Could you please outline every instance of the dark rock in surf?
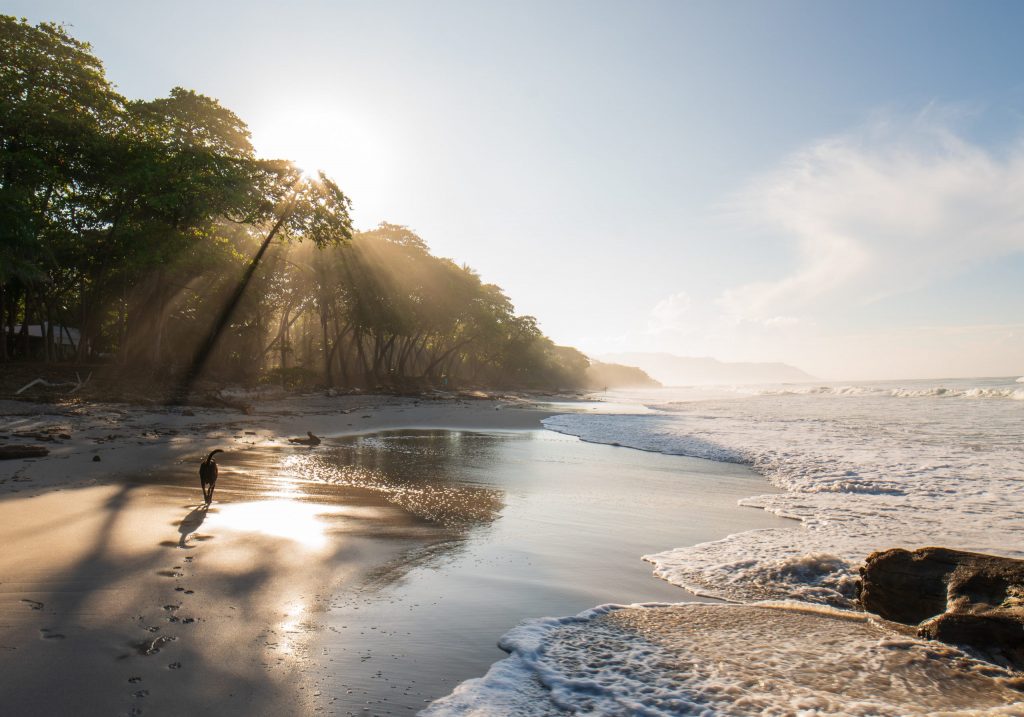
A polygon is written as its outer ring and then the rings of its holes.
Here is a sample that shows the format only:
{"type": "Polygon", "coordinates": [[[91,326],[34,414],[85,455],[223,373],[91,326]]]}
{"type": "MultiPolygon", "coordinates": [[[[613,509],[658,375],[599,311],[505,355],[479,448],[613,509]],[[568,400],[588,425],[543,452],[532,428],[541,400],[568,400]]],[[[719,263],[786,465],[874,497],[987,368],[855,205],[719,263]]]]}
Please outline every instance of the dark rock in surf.
{"type": "Polygon", "coordinates": [[[935,547],[913,550],[893,549],[871,554],[860,569],[861,580],[858,586],[858,598],[864,609],[896,622],[918,626],[918,634],[922,637],[971,648],[996,662],[1024,671],[1024,561],[1008,558],[935,547]]]}

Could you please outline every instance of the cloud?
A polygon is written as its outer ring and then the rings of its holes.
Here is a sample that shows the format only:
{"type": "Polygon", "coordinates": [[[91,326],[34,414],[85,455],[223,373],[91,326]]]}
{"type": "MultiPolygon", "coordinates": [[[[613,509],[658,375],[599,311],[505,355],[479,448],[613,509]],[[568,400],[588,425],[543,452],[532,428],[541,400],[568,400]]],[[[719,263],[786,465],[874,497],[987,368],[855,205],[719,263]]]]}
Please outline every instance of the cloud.
{"type": "Polygon", "coordinates": [[[730,206],[749,231],[793,243],[796,259],[793,269],[779,278],[747,284],[725,291],[719,300],[724,311],[733,318],[762,321],[778,315],[798,315],[829,302],[865,303],[925,286],[979,262],[1024,251],[1024,143],[1019,142],[999,154],[967,141],[931,112],[910,120],[877,122],[856,132],[816,142],[790,157],[779,168],[752,181],[730,206]]]}
{"type": "Polygon", "coordinates": [[[681,291],[666,297],[655,304],[651,311],[648,326],[648,332],[657,334],[662,332],[682,329],[687,324],[687,317],[692,303],[689,295],[685,292],[681,291]]]}
{"type": "Polygon", "coordinates": [[[1024,251],[1024,140],[999,148],[981,146],[953,128],[959,119],[930,109],[919,117],[884,119],[839,136],[815,141],[749,183],[729,202],[725,239],[766,260],[761,279],[746,284],[724,277],[725,283],[668,295],[652,306],[640,326],[601,348],[606,351],[643,350],[751,361],[786,361],[815,375],[839,379],[1003,375],[1024,371],[1020,362],[1024,334],[1018,325],[994,323],[1003,317],[955,312],[964,325],[950,324],[949,307],[940,300],[928,307],[918,302],[910,314],[926,325],[889,322],[886,307],[900,307],[900,295],[940,283],[953,275],[1024,251]],[[885,299],[889,300],[865,312],[861,307],[885,299]],[[743,244],[734,241],[736,229],[742,230],[743,244]]]}

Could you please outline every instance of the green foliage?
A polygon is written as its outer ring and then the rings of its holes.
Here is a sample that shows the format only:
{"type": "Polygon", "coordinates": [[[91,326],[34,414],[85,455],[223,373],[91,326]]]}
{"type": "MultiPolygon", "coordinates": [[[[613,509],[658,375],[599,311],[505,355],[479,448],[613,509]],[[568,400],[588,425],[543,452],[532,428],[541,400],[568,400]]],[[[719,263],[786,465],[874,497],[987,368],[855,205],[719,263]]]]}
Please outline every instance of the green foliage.
{"type": "Polygon", "coordinates": [[[351,223],[351,200],[329,176],[305,177],[290,161],[257,159],[246,123],[215,99],[177,86],[164,98],[130,102],[114,91],[89,45],[72,38],[62,26],[0,16],[0,323],[6,334],[0,342],[0,357],[58,359],[51,341],[36,342],[14,336],[14,324],[47,324],[79,327],[78,361],[109,353],[131,370],[189,374],[205,366],[210,374],[238,380],[268,381],[294,387],[313,384],[571,386],[580,385],[588,362],[577,351],[553,346],[530,316],[518,316],[500,287],[483,283],[472,269],[432,255],[425,242],[407,227],[388,224],[354,235],[351,223]]]}
{"type": "Polygon", "coordinates": [[[103,152],[104,134],[120,110],[119,99],[104,77],[102,65],[91,53],[88,45],[71,38],[61,26],[48,23],[35,26],[8,16],[0,16],[0,282],[14,278],[36,283],[44,278],[44,267],[53,265],[67,248],[68,237],[80,223],[89,223],[84,187],[92,178],[95,158],[103,152]]]}

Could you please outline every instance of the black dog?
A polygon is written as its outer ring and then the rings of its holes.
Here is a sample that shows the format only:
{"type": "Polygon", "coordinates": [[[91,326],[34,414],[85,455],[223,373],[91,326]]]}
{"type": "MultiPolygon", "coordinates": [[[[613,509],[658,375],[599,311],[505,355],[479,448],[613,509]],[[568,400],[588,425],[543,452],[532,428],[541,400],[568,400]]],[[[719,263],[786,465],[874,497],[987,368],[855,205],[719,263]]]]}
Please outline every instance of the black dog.
{"type": "Polygon", "coordinates": [[[199,470],[201,486],[205,502],[208,505],[212,502],[214,490],[218,475],[218,467],[216,462],[213,457],[216,453],[225,452],[221,449],[215,449],[202,461],[199,470]]]}

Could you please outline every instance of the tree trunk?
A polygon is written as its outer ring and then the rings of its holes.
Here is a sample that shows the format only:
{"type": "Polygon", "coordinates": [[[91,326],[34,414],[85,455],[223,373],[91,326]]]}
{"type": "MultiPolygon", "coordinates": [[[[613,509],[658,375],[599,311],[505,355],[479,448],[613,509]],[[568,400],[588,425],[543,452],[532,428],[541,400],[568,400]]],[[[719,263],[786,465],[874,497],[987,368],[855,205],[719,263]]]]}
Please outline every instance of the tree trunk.
{"type": "Polygon", "coordinates": [[[6,315],[6,309],[7,295],[6,284],[0,281],[0,361],[7,361],[9,357],[8,354],[8,327],[4,319],[6,315]]]}
{"type": "Polygon", "coordinates": [[[281,371],[282,379],[282,383],[284,380],[284,371],[287,367],[288,336],[291,323],[288,322],[288,318],[289,308],[282,316],[281,322],[282,324],[281,331],[279,335],[279,367],[281,371]]]}
{"type": "Polygon", "coordinates": [[[162,270],[157,273],[156,280],[156,306],[157,314],[155,322],[155,332],[153,337],[150,357],[151,369],[156,371],[161,366],[163,354],[163,341],[165,329],[167,309],[167,295],[164,272],[162,270]]]}
{"type": "Polygon", "coordinates": [[[319,308],[322,340],[322,352],[324,364],[325,379],[327,387],[333,387],[334,383],[332,365],[332,352],[330,346],[328,331],[328,312],[326,302],[321,300],[319,308]]]}
{"type": "Polygon", "coordinates": [[[360,364],[362,369],[364,385],[370,385],[372,378],[371,368],[366,357],[363,342],[363,335],[361,331],[356,333],[355,339],[355,343],[360,364]]]}

